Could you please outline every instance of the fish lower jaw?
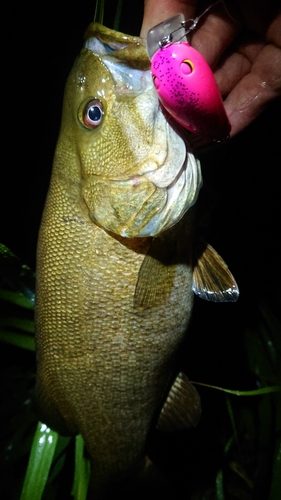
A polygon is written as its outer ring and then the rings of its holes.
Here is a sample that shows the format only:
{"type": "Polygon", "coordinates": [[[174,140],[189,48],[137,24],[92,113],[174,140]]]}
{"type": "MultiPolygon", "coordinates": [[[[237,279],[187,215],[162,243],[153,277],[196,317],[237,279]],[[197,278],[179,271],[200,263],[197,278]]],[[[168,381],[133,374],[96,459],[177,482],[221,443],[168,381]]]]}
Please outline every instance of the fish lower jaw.
{"type": "Polygon", "coordinates": [[[188,169],[184,168],[179,173],[174,179],[169,186],[165,187],[166,193],[166,202],[163,208],[155,212],[146,225],[138,232],[138,237],[157,236],[161,233],[169,229],[179,222],[185,214],[195,203],[202,185],[202,181],[200,165],[194,157],[190,158],[190,164],[188,169]]]}
{"type": "Polygon", "coordinates": [[[115,179],[96,177],[90,179],[96,186],[94,190],[85,186],[83,195],[89,210],[91,219],[104,229],[122,237],[131,239],[156,236],[176,225],[192,205],[196,202],[202,182],[200,164],[193,155],[189,154],[181,168],[173,170],[176,175],[171,175],[170,171],[166,177],[164,172],[162,178],[158,171],[140,175],[133,175],[125,179],[115,179]]]}

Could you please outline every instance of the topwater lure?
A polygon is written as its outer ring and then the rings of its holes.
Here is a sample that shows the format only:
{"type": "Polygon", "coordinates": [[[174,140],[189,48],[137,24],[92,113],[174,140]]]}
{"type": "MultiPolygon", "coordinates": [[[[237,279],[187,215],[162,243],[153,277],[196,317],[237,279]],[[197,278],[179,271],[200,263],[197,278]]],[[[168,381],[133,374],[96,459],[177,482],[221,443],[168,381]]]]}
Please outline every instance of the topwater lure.
{"type": "Polygon", "coordinates": [[[229,136],[231,127],[226,114],[220,92],[213,73],[203,56],[187,42],[187,36],[197,25],[202,16],[216,4],[209,6],[198,18],[185,20],[183,14],[179,14],[152,28],[147,35],[147,50],[151,63],[151,68],[154,85],[163,106],[175,120],[206,143],[214,141],[219,142],[226,140],[229,136]]]}

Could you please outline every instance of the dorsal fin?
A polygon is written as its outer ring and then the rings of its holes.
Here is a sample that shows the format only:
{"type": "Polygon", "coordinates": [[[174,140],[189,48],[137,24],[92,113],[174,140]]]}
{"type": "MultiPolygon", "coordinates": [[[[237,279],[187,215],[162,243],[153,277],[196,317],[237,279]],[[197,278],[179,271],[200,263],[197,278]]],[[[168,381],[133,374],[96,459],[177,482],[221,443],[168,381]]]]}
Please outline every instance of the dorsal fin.
{"type": "Polygon", "coordinates": [[[193,290],[196,295],[205,300],[217,302],[236,302],[239,296],[239,290],[236,282],[228,267],[224,261],[210,245],[204,243],[204,248],[202,242],[201,250],[196,257],[196,262],[193,271],[193,290]]]}
{"type": "Polygon", "coordinates": [[[201,410],[200,397],[197,391],[183,372],[180,372],[172,386],[160,413],[156,427],[159,430],[163,432],[168,432],[181,430],[196,426],[201,415],[201,410]]]}

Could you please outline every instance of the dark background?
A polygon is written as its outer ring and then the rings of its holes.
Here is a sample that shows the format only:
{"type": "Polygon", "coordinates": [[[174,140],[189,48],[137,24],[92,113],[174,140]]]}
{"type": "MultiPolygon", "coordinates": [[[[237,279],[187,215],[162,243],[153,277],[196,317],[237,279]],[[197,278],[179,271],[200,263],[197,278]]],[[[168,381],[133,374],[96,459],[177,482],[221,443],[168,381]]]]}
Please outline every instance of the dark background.
{"type": "MultiPolygon", "coordinates": [[[[64,1],[47,3],[37,2],[5,2],[4,4],[4,14],[1,18],[3,40],[2,49],[2,108],[0,205],[1,223],[1,241],[26,263],[35,269],[35,253],[38,230],[51,172],[53,155],[60,125],[63,92],[66,79],[74,60],[81,48],[86,27],[93,20],[95,1],[69,3],[64,1]]],[[[279,295],[280,263],[279,238],[280,196],[280,156],[281,150],[280,123],[281,99],[270,105],[264,113],[240,135],[224,145],[200,155],[202,162],[204,185],[201,195],[209,214],[208,229],[208,240],[224,258],[233,272],[241,290],[240,304],[245,300],[245,308],[253,307],[262,296],[269,296],[272,301],[279,295]]],[[[143,14],[143,0],[133,2],[123,1],[120,30],[134,35],[139,33],[143,14]]],[[[117,1],[107,0],[104,24],[111,28],[117,1]]],[[[235,314],[240,305],[223,305],[219,310],[219,316],[228,309],[235,314]]],[[[211,309],[217,311],[217,307],[211,309]]]]}
{"type": "MultiPolygon", "coordinates": [[[[5,0],[1,4],[1,76],[2,89],[1,110],[1,150],[2,154],[0,187],[1,241],[33,266],[37,234],[49,181],[54,151],[59,129],[64,85],[71,67],[83,44],[83,35],[89,23],[93,20],[96,2],[34,2],[9,2],[5,0]]],[[[143,11],[142,2],[134,2],[124,1],[123,12],[123,24],[128,17],[130,33],[139,34],[143,11]]],[[[105,23],[111,27],[117,1],[107,1],[105,23]]]]}
{"type": "MultiPolygon", "coordinates": [[[[241,295],[238,303],[217,305],[196,300],[193,320],[181,361],[191,379],[232,388],[248,389],[253,386],[253,376],[249,371],[243,337],[245,328],[252,328],[258,318],[260,305],[265,301],[278,312],[280,308],[280,210],[281,100],[275,102],[247,129],[228,143],[201,154],[204,182],[201,198],[207,203],[208,220],[207,238],[228,264],[238,283],[241,295]]],[[[64,85],[71,67],[82,46],[84,30],[94,17],[94,2],[6,2],[2,4],[1,27],[2,42],[1,51],[1,81],[3,89],[1,93],[1,166],[0,195],[1,233],[0,240],[34,270],[37,235],[51,172],[53,154],[59,130],[64,85]]],[[[190,444],[193,457],[199,440],[206,442],[206,433],[214,434],[205,450],[205,465],[212,462],[218,446],[216,430],[220,426],[225,415],[218,403],[220,396],[202,390],[203,417],[201,435],[190,444]]],[[[143,11],[143,1],[124,2],[120,31],[132,34],[139,34],[143,11]]],[[[22,354],[0,345],[7,366],[13,358],[20,361],[22,354]]],[[[114,1],[107,0],[104,24],[112,27],[114,1]]],[[[34,357],[30,356],[27,361],[34,365],[34,357]]]]}
{"type": "MultiPolygon", "coordinates": [[[[59,130],[64,85],[68,74],[75,58],[81,49],[84,31],[93,18],[95,2],[72,3],[61,1],[56,3],[28,2],[1,2],[4,11],[1,20],[2,49],[1,54],[2,111],[1,142],[1,241],[33,266],[37,234],[50,176],[54,150],[59,130]]],[[[280,100],[274,102],[251,126],[228,144],[201,156],[203,166],[205,186],[213,191],[214,195],[210,205],[212,230],[210,234],[214,244],[219,238],[224,254],[226,249],[234,260],[235,266],[239,259],[238,272],[245,266],[250,279],[256,279],[257,269],[264,275],[269,274],[268,265],[281,266],[276,258],[279,208],[280,154],[280,100]]],[[[124,1],[121,30],[133,34],[139,34],[143,11],[143,1],[124,1]]],[[[116,2],[107,0],[104,25],[112,26],[113,14],[116,2]]]]}

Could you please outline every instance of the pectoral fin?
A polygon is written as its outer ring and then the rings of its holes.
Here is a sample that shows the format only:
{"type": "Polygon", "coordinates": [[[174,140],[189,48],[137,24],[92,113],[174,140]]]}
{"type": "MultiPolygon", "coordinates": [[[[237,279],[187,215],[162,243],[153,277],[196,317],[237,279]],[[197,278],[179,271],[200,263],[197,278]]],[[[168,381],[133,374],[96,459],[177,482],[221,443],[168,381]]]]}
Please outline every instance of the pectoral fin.
{"type": "Polygon", "coordinates": [[[224,261],[210,245],[204,244],[204,248],[202,244],[201,250],[196,257],[193,273],[193,290],[196,295],[205,300],[217,302],[236,302],[239,296],[239,290],[236,282],[228,267],[224,261]]]}
{"type": "Polygon", "coordinates": [[[200,396],[185,374],[180,372],[173,384],[159,416],[156,428],[163,432],[168,432],[181,430],[196,426],[201,415],[201,411],[200,396]]]}
{"type": "Polygon", "coordinates": [[[135,292],[134,302],[135,306],[148,307],[158,306],[166,302],[173,288],[174,283],[175,267],[172,263],[173,249],[168,245],[164,245],[160,238],[153,238],[150,248],[142,263],[135,292]]]}

